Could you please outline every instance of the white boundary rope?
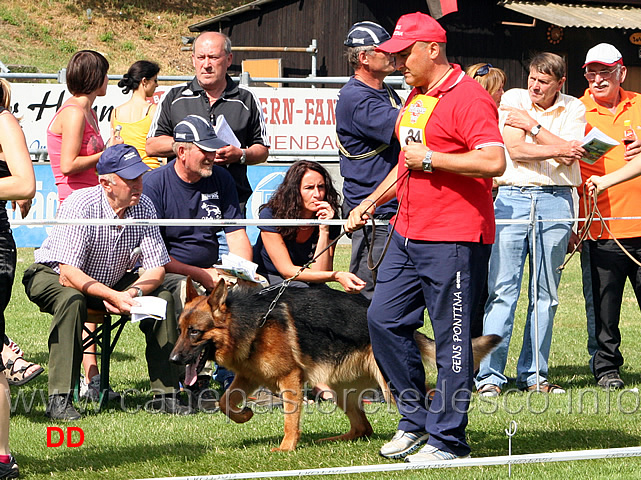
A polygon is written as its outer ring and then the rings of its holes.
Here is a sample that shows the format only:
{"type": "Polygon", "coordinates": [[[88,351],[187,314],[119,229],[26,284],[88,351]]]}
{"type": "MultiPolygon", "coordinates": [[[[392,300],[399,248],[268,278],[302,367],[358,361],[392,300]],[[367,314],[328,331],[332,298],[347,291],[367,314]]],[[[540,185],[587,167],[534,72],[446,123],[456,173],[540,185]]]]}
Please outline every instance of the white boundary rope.
{"type": "MultiPolygon", "coordinates": [[[[55,219],[23,220],[10,220],[11,226],[77,225],[147,225],[170,226],[258,226],[262,225],[271,226],[298,226],[321,225],[335,225],[342,226],[347,221],[343,219],[325,220],[295,219],[221,219],[217,220],[211,219],[71,219],[61,220],[55,219]]],[[[566,222],[586,221],[584,217],[578,218],[544,219],[537,219],[535,223],[566,222]]],[[[496,219],[496,225],[515,224],[531,224],[531,219],[518,220],[496,219]]],[[[641,220],[641,217],[604,217],[603,220],[641,220]]],[[[390,221],[384,220],[376,220],[376,225],[387,225],[390,221]]],[[[594,221],[601,221],[595,217],[594,221]]]]}
{"type": "Polygon", "coordinates": [[[150,478],[141,480],[224,480],[258,478],[294,477],[305,476],[338,475],[378,472],[401,471],[443,468],[506,465],[557,462],[602,459],[609,459],[641,456],[641,447],[626,447],[620,448],[556,452],[536,454],[471,458],[435,462],[386,464],[294,470],[254,472],[200,476],[166,477],[155,479],[150,478]]]}

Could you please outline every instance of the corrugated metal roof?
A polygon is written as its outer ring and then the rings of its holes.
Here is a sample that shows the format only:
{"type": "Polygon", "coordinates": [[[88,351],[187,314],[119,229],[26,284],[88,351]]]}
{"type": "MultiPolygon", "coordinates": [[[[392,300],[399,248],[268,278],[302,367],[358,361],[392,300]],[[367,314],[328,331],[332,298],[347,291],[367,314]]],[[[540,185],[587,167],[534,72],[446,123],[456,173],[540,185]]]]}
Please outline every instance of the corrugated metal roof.
{"type": "MultiPolygon", "coordinates": [[[[230,21],[232,17],[251,10],[260,10],[261,6],[262,5],[270,3],[277,0],[255,0],[225,12],[192,25],[188,27],[190,31],[195,32],[201,31],[203,28],[216,23],[226,21],[230,21]]],[[[430,11],[429,2],[427,2],[430,11]]]]}
{"type": "Polygon", "coordinates": [[[621,7],[580,5],[558,4],[551,2],[532,2],[508,0],[500,3],[504,7],[540,20],[563,27],[608,28],[622,28],[637,29],[641,28],[641,8],[626,6],[621,7]]]}
{"type": "Polygon", "coordinates": [[[218,22],[231,20],[231,17],[238,15],[247,11],[256,10],[260,10],[261,5],[270,3],[276,0],[255,0],[220,14],[195,24],[191,25],[188,27],[190,31],[195,32],[201,31],[204,27],[218,22]]]}

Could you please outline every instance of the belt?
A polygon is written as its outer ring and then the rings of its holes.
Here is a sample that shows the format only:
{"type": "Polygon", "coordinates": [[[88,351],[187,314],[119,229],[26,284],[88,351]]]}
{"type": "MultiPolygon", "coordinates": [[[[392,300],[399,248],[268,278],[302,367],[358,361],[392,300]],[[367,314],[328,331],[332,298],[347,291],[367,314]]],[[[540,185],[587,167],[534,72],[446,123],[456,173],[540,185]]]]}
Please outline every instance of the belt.
{"type": "Polygon", "coordinates": [[[509,185],[504,186],[499,186],[499,189],[506,189],[518,191],[523,192],[539,191],[540,192],[563,192],[570,191],[576,187],[572,186],[553,185],[543,186],[527,186],[509,185]]]}

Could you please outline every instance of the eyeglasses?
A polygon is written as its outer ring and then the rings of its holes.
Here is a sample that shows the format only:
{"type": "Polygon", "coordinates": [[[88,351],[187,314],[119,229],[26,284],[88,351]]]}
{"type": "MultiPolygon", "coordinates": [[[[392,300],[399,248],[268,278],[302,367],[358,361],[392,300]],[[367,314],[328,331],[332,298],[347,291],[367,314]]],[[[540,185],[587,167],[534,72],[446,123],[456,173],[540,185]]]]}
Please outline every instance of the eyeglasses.
{"type": "Polygon", "coordinates": [[[474,75],[473,78],[480,77],[487,75],[493,66],[491,64],[487,63],[479,68],[474,75]]]}
{"type": "Polygon", "coordinates": [[[615,69],[609,70],[604,70],[596,72],[585,72],[584,75],[586,79],[590,82],[593,82],[598,74],[602,79],[606,80],[610,79],[612,75],[616,73],[618,71],[618,67],[613,68],[615,69]]]}

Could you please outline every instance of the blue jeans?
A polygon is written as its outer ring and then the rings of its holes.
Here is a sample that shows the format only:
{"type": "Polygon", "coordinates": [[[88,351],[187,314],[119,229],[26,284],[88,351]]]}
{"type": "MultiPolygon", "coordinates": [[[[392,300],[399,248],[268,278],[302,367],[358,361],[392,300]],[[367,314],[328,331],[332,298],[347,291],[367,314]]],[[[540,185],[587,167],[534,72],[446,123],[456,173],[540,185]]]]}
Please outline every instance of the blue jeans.
{"type": "MultiPolygon", "coordinates": [[[[532,252],[533,246],[532,229],[528,223],[497,225],[496,239],[490,256],[488,280],[489,297],[485,307],[483,334],[499,334],[503,339],[499,346],[481,362],[476,381],[477,389],[488,383],[502,387],[508,381],[504,373],[526,259],[529,257],[530,280],[529,285],[529,301],[521,351],[517,366],[517,385],[522,388],[536,384],[535,333],[534,325],[533,264],[532,252]]],[[[538,285],[538,311],[539,381],[544,382],[547,377],[554,316],[558,303],[558,286],[562,274],[556,269],[563,263],[571,232],[571,222],[536,222],[536,266],[538,285]]],[[[572,218],[572,187],[519,187],[501,186],[495,202],[495,215],[497,219],[529,220],[533,204],[537,220],[572,218]]]]}

